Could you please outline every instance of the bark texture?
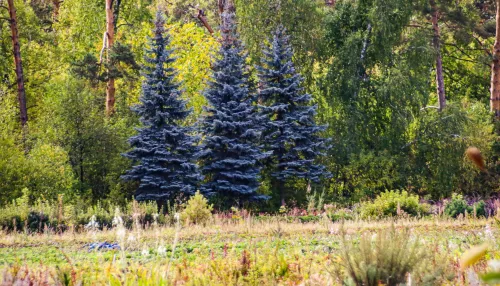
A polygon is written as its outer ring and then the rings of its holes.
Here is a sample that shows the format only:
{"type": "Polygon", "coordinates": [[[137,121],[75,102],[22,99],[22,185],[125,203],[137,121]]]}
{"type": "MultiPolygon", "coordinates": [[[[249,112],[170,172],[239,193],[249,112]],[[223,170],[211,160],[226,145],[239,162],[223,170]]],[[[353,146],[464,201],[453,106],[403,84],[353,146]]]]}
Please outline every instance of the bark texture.
{"type": "MultiPolygon", "coordinates": [[[[113,46],[115,34],[115,24],[113,6],[113,0],[106,0],[106,29],[107,43],[106,41],[107,49],[107,60],[109,65],[110,57],[110,50],[113,46]]],[[[116,88],[115,87],[115,79],[109,75],[108,71],[108,80],[106,90],[106,115],[110,116],[114,113],[115,99],[116,88]]]]}
{"type": "Polygon", "coordinates": [[[23,129],[26,127],[28,120],[26,96],[24,84],[24,78],[20,48],[17,20],[16,10],[14,4],[14,0],[7,0],[9,13],[11,34],[13,47],[13,53],[15,65],[16,78],[18,94],[18,98],[20,115],[20,121],[23,129]]]}
{"type": "Polygon", "coordinates": [[[432,26],[434,35],[433,36],[433,46],[435,50],[436,56],[435,60],[436,62],[436,81],[438,100],[438,106],[440,112],[446,107],[446,101],[444,81],[443,72],[443,67],[441,51],[440,44],[440,31],[438,23],[439,17],[439,13],[438,9],[434,0],[429,1],[432,11],[432,16],[431,14],[432,22],[432,26]]]}
{"type": "Polygon", "coordinates": [[[493,58],[491,66],[491,72],[490,95],[490,106],[491,112],[493,112],[497,120],[500,119],[500,0],[496,0],[496,31],[495,42],[493,48],[493,58]]]}

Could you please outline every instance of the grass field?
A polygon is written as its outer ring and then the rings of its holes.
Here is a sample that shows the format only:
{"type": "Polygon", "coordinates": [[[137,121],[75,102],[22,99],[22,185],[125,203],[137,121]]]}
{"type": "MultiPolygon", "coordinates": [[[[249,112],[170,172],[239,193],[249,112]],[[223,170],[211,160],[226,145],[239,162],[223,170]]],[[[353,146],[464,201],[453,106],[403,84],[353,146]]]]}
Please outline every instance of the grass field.
{"type": "MultiPolygon", "coordinates": [[[[463,253],[472,246],[487,242],[491,245],[486,259],[495,259],[499,253],[498,247],[494,242],[499,236],[495,220],[489,219],[449,220],[444,218],[406,219],[371,222],[365,221],[350,221],[343,223],[333,223],[326,220],[313,223],[285,222],[275,217],[262,222],[251,217],[247,219],[215,221],[206,226],[183,226],[138,228],[134,229],[116,228],[107,230],[68,231],[62,234],[48,232],[41,234],[0,234],[0,285],[10,285],[18,281],[41,285],[97,285],[101,284],[114,285],[338,285],[354,283],[349,278],[347,257],[355,257],[363,251],[359,246],[361,237],[370,237],[374,242],[377,236],[393,231],[406,237],[406,243],[402,244],[397,241],[385,241],[387,247],[398,250],[400,260],[410,256],[410,252],[417,249],[423,261],[406,274],[406,285],[472,285],[477,278],[474,273],[484,271],[487,266],[484,260],[474,266],[475,271],[460,271],[458,260],[463,253]],[[121,250],[88,251],[88,243],[104,241],[119,243],[121,250]]],[[[378,244],[374,246],[375,261],[379,261],[384,246],[378,244]]]]}

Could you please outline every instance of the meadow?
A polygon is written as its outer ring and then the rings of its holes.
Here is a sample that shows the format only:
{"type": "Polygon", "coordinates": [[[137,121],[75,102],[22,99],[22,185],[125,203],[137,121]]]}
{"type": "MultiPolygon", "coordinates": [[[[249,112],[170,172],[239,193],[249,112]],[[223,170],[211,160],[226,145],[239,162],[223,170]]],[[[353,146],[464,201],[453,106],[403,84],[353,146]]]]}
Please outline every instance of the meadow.
{"type": "MultiPolygon", "coordinates": [[[[335,222],[325,218],[315,222],[304,223],[282,216],[269,216],[264,219],[250,215],[230,218],[215,216],[205,225],[182,225],[180,221],[170,226],[151,225],[146,227],[135,226],[127,228],[120,224],[110,229],[89,229],[77,232],[71,229],[61,234],[47,230],[38,234],[5,232],[0,234],[0,279],[2,285],[83,285],[105,284],[110,285],[355,285],[352,270],[367,279],[384,277],[384,272],[404,275],[404,285],[478,285],[481,274],[494,264],[485,262],[496,258],[500,253],[495,242],[499,235],[496,218],[484,219],[467,218],[453,219],[437,216],[422,218],[403,218],[372,221],[362,220],[335,222]],[[484,258],[477,257],[478,263],[465,269],[460,266],[459,258],[471,247],[483,243],[489,243],[489,251],[484,258]],[[104,250],[88,249],[92,242],[118,243],[120,249],[104,250]]],[[[368,281],[365,285],[399,285],[400,283],[379,280],[372,284],[368,281]]]]}

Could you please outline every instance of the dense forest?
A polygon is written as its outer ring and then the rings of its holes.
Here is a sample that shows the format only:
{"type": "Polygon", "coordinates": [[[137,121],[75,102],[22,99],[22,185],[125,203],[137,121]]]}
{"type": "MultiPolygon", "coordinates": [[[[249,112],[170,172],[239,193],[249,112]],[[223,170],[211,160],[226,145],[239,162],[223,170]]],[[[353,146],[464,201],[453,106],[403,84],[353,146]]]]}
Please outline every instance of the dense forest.
{"type": "Polygon", "coordinates": [[[163,202],[192,195],[198,190],[212,200],[219,209],[250,202],[263,210],[277,210],[281,204],[304,205],[310,196],[321,195],[325,201],[346,205],[373,198],[386,190],[405,190],[429,200],[448,198],[455,194],[485,198],[495,196],[499,189],[500,51],[500,0],[486,0],[101,0],[0,0],[0,206],[25,195],[31,200],[63,201],[85,205],[110,202],[124,205],[133,198],[163,202]],[[464,153],[471,145],[479,149],[486,162],[477,169],[464,153]]]}

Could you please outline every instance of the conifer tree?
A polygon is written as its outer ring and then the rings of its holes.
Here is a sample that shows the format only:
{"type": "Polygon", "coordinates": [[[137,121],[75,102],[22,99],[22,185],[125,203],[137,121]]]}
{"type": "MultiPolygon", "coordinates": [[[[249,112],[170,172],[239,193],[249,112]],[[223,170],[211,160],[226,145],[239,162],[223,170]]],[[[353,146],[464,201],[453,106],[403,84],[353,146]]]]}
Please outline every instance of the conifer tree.
{"type": "Polygon", "coordinates": [[[164,30],[165,21],[163,15],[158,11],[156,18],[153,37],[149,41],[149,47],[146,52],[144,71],[145,80],[142,86],[142,94],[140,98],[140,104],[133,110],[140,116],[143,127],[138,129],[139,134],[130,138],[129,141],[133,149],[124,156],[140,163],[129,170],[123,178],[129,180],[141,181],[135,195],[136,200],[154,200],[161,204],[179,194],[192,195],[196,192],[196,186],[202,178],[195,162],[195,156],[199,151],[197,144],[199,138],[191,135],[194,130],[190,127],[181,125],[191,111],[186,106],[186,101],[180,98],[181,94],[178,83],[174,81],[175,71],[171,66],[175,59],[172,56],[172,50],[168,48],[170,41],[170,35],[164,30]]]}
{"type": "Polygon", "coordinates": [[[207,179],[201,190],[208,195],[216,195],[225,198],[227,203],[256,200],[267,198],[256,193],[259,183],[258,176],[261,168],[258,163],[266,154],[257,146],[261,133],[255,105],[256,94],[250,91],[247,69],[245,62],[246,56],[236,30],[234,5],[228,0],[222,15],[221,32],[222,36],[219,57],[213,65],[213,76],[208,88],[204,94],[209,104],[205,109],[208,114],[201,123],[205,137],[200,155],[200,162],[202,166],[202,171],[207,179]]]}
{"type": "Polygon", "coordinates": [[[272,43],[263,52],[262,66],[258,67],[260,82],[259,102],[261,103],[260,113],[268,117],[268,125],[263,135],[263,140],[266,150],[271,151],[272,155],[269,160],[275,188],[279,189],[282,204],[284,204],[284,183],[291,178],[297,178],[318,182],[322,176],[330,176],[323,165],[315,163],[315,159],[322,155],[326,147],[325,140],[317,134],[325,130],[327,126],[319,126],[314,122],[317,106],[311,104],[311,95],[304,92],[302,86],[302,77],[296,72],[292,60],[293,52],[283,26],[279,26],[273,34],[272,43]]]}

